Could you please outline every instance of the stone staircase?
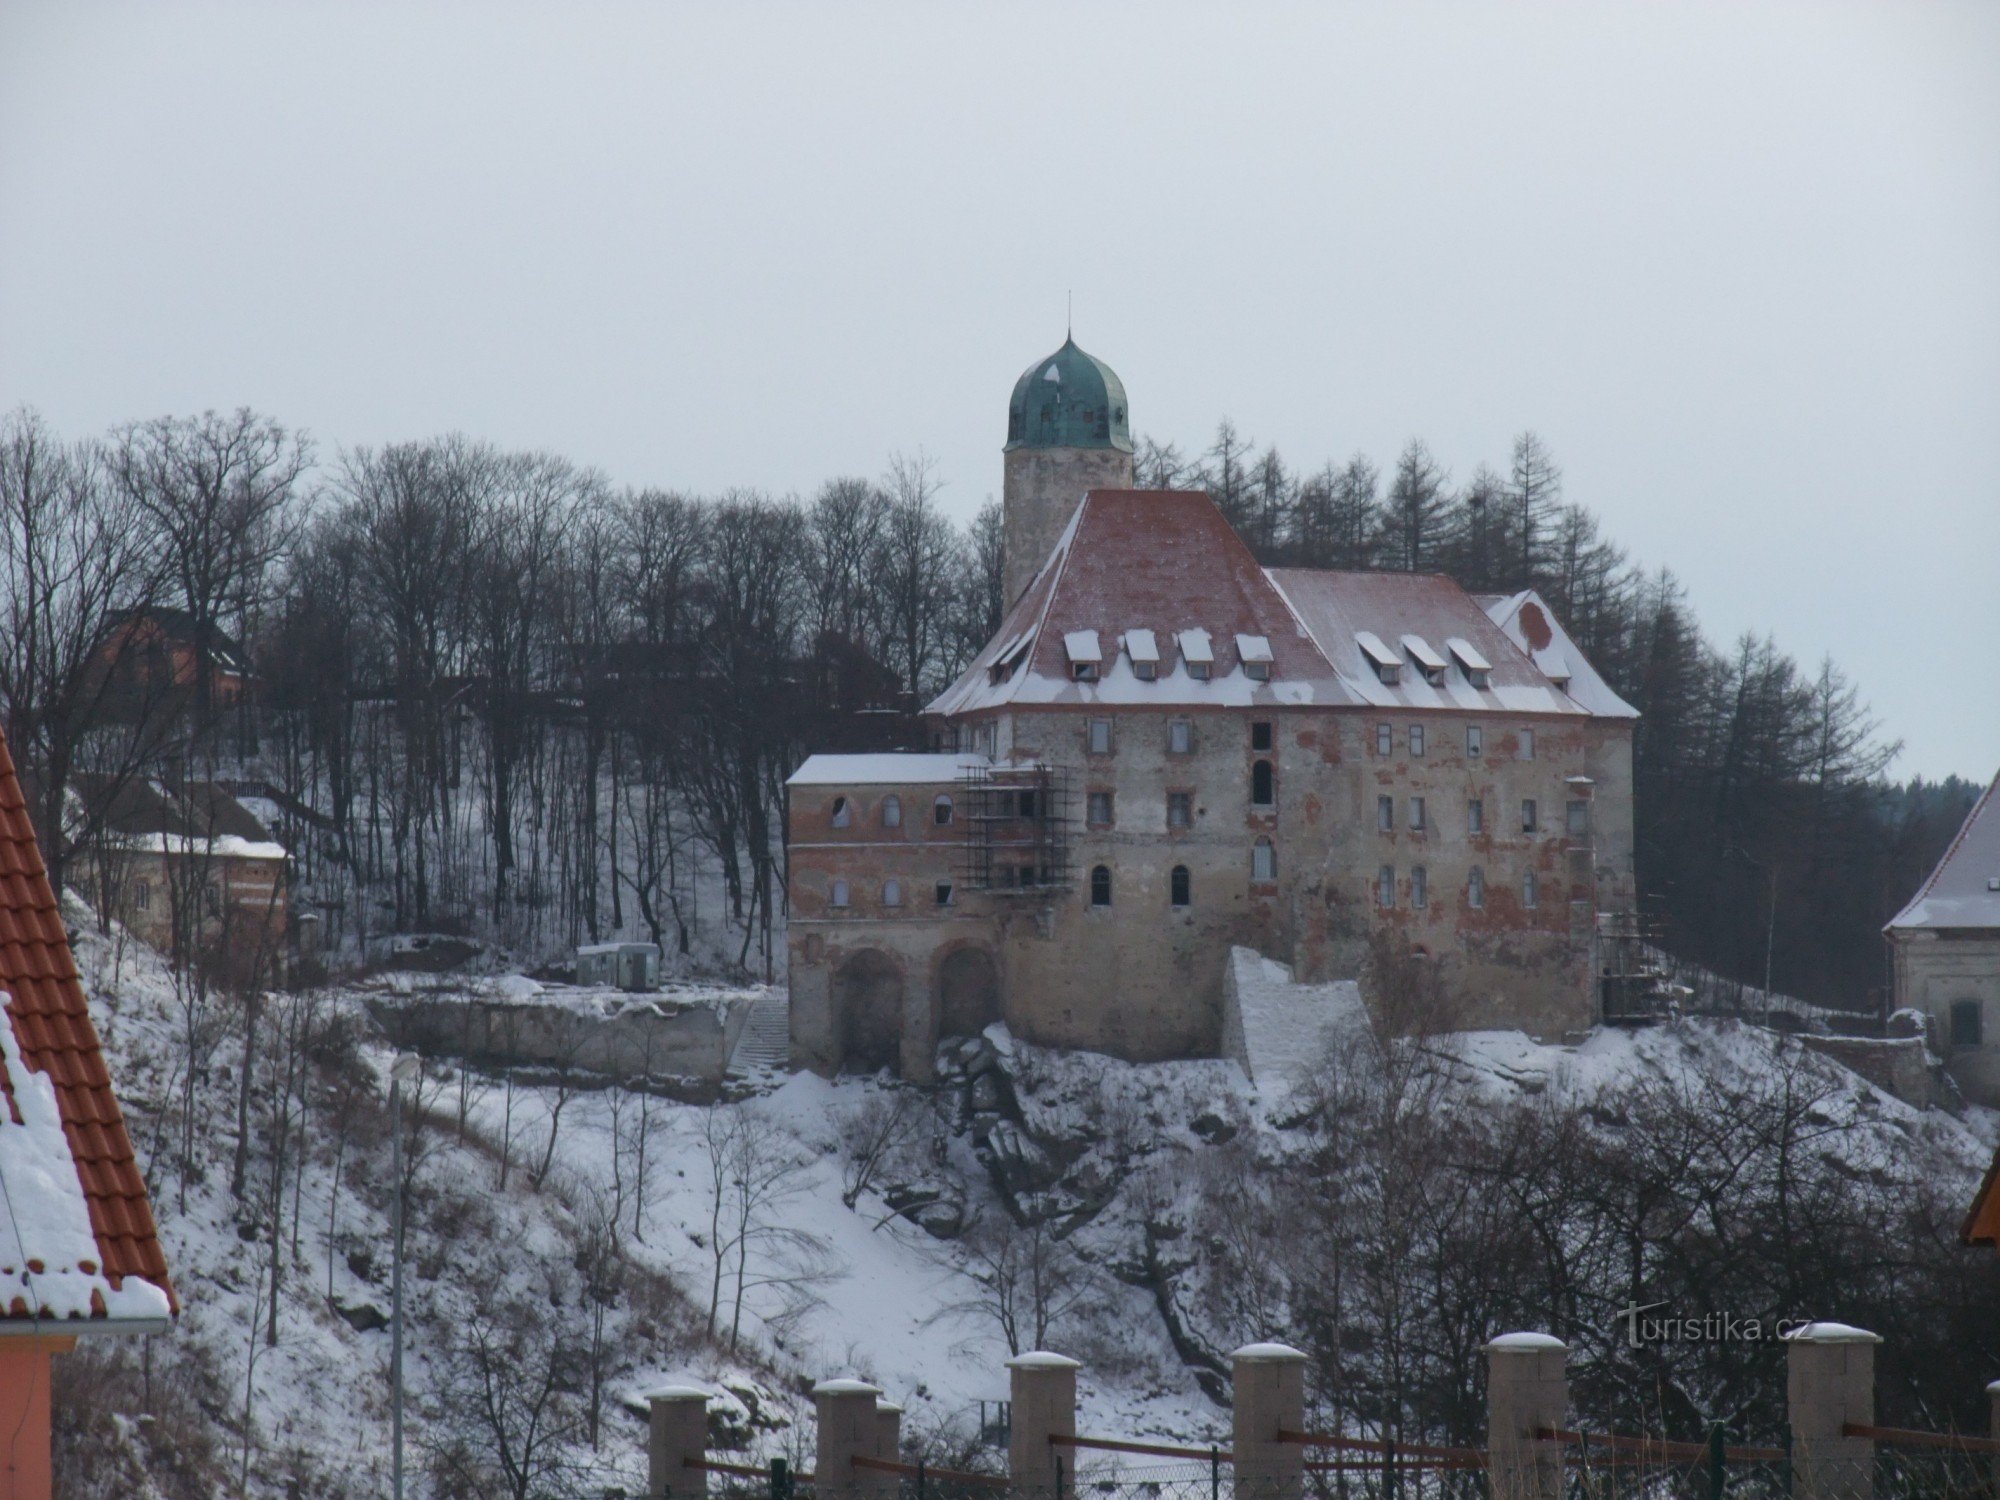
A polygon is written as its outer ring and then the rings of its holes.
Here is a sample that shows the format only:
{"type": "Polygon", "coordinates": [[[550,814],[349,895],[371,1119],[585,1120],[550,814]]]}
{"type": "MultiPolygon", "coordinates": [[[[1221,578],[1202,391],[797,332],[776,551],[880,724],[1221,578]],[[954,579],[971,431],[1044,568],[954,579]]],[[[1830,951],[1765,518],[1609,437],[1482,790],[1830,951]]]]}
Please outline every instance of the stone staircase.
{"type": "Polygon", "coordinates": [[[789,998],[783,990],[774,990],[753,1003],[749,1017],[731,1055],[727,1072],[731,1078],[746,1079],[761,1074],[790,1071],[789,998]]]}

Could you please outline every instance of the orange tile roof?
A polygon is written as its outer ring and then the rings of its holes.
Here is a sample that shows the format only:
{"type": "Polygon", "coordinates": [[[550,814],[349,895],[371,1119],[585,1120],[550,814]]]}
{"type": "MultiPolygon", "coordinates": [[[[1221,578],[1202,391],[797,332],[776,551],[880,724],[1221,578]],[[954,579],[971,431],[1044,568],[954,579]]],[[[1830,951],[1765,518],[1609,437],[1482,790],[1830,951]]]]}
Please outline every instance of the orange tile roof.
{"type": "MultiPolygon", "coordinates": [[[[140,1277],[158,1287],[177,1310],[146,1188],[117,1101],[4,734],[0,732],[0,989],[7,996],[6,1013],[24,1065],[52,1081],[57,1109],[98,1247],[99,1264],[34,1269],[102,1275],[115,1292],[125,1277],[140,1277]]],[[[24,1121],[7,1069],[0,1069],[0,1090],[13,1123],[24,1121]]],[[[37,1312],[18,1296],[0,1315],[26,1319],[37,1312]]],[[[93,1313],[104,1316],[101,1296],[92,1294],[93,1313]]]]}

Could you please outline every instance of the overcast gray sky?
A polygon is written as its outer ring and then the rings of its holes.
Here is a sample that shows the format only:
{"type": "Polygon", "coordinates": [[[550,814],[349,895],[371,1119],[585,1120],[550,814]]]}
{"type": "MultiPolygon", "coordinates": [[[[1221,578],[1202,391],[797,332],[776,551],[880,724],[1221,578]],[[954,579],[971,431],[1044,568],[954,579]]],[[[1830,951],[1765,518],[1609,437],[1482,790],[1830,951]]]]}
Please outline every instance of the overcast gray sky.
{"type": "Polygon", "coordinates": [[[1831,652],[1907,747],[1896,773],[1991,775],[2000,761],[2000,14],[1995,4],[1209,6],[253,4],[99,6],[0,0],[0,407],[27,401],[72,435],[132,418],[249,404],[311,430],[323,450],[454,430],[564,452],[631,484],[803,492],[920,447],[939,461],[955,514],[996,493],[1011,381],[1062,339],[1065,292],[1075,289],[1077,339],[1124,376],[1137,429],[1199,449],[1222,414],[1299,465],[1363,450],[1382,463],[1421,434],[1460,480],[1532,426],[1553,446],[1569,488],[1640,561],[1680,573],[1711,635],[1767,630],[1808,665],[1831,652]]]}

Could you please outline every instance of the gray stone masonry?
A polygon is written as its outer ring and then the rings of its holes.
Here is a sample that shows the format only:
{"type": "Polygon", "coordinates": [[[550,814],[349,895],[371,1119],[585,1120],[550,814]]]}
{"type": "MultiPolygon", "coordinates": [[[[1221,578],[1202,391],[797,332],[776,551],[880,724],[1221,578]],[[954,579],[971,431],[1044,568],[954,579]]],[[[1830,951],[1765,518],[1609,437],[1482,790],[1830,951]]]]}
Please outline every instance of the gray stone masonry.
{"type": "MultiPolygon", "coordinates": [[[[900,1459],[900,1432],[903,1409],[898,1403],[879,1400],[876,1407],[876,1442],[874,1457],[895,1462],[900,1459]]],[[[882,1471],[868,1471],[872,1482],[872,1492],[886,1500],[894,1500],[900,1492],[900,1476],[882,1471]]]]}
{"type": "Polygon", "coordinates": [[[689,1460],[700,1461],[706,1458],[708,1391],[692,1386],[665,1386],[645,1393],[649,1404],[648,1500],[680,1500],[706,1494],[707,1473],[687,1466],[689,1460]]]}
{"type": "Polygon", "coordinates": [[[1011,1426],[1008,1469],[1016,1490],[1038,1490],[1054,1495],[1057,1461],[1061,1462],[1066,1473],[1073,1473],[1074,1449],[1056,1447],[1049,1441],[1052,1436],[1074,1437],[1076,1430],[1077,1361],[1055,1353],[1036,1351],[1010,1358],[1011,1426]]]}
{"type": "Polygon", "coordinates": [[[852,1461],[855,1456],[875,1456],[879,1439],[879,1422],[875,1405],[881,1393],[879,1387],[857,1380],[838,1379],[821,1381],[814,1389],[817,1429],[815,1469],[815,1493],[826,1500],[862,1500],[875,1494],[875,1474],[854,1468],[852,1461]]]}
{"type": "Polygon", "coordinates": [[[1560,1500],[1563,1490],[1563,1451],[1561,1442],[1535,1437],[1539,1429],[1564,1427],[1568,1411],[1567,1350],[1562,1342],[1547,1334],[1518,1332],[1499,1336],[1485,1346],[1489,1357],[1488,1422],[1489,1472],[1491,1500],[1560,1500]]]}
{"type": "Polygon", "coordinates": [[[1844,1436],[1843,1426],[1874,1423],[1874,1358],[1879,1336],[1844,1324],[1816,1322],[1788,1334],[1788,1408],[1792,1439],[1793,1500],[1869,1500],[1874,1488],[1874,1442],[1869,1439],[1844,1436]]]}
{"type": "Polygon", "coordinates": [[[1293,1347],[1269,1342],[1248,1345],[1232,1353],[1233,1407],[1233,1453],[1238,1495],[1250,1500],[1297,1500],[1302,1495],[1305,1454],[1302,1444],[1278,1441],[1280,1430],[1304,1430],[1304,1372],[1307,1356],[1293,1347]]]}

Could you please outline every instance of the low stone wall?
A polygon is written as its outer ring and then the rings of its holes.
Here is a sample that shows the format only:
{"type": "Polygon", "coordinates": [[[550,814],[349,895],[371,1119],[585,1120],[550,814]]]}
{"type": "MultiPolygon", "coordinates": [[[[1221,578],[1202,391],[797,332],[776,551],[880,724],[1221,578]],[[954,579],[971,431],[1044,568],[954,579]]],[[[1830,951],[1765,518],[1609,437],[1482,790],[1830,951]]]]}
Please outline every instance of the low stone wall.
{"type": "Polygon", "coordinates": [[[433,991],[368,997],[367,1007],[393,1044],[429,1055],[449,1055],[489,1066],[535,1066],[593,1073],[621,1081],[677,1078],[719,1083],[757,995],[755,991],[731,992],[680,1002],[667,995],[545,995],[524,1000],[433,991]]]}
{"type": "Polygon", "coordinates": [[[1920,1108],[1946,1104],[1949,1090],[1939,1087],[1939,1065],[1922,1037],[1862,1038],[1806,1033],[1799,1038],[1808,1049],[1839,1062],[1889,1094],[1920,1108]]]}

